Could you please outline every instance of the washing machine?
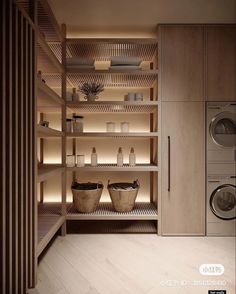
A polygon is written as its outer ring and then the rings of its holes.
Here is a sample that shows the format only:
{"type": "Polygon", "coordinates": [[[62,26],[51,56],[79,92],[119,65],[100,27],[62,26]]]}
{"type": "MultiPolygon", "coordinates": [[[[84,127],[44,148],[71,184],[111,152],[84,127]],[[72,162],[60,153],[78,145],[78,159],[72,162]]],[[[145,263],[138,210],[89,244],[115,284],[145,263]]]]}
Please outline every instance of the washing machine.
{"type": "Polygon", "coordinates": [[[207,213],[206,217],[207,219],[206,226],[207,236],[236,236],[236,179],[235,174],[231,176],[209,176],[207,180],[207,204],[206,202],[207,213]]]}
{"type": "Polygon", "coordinates": [[[207,167],[207,175],[230,175],[235,174],[236,170],[235,166],[236,160],[236,103],[228,102],[208,102],[206,107],[207,111],[206,126],[206,135],[207,167]]]}

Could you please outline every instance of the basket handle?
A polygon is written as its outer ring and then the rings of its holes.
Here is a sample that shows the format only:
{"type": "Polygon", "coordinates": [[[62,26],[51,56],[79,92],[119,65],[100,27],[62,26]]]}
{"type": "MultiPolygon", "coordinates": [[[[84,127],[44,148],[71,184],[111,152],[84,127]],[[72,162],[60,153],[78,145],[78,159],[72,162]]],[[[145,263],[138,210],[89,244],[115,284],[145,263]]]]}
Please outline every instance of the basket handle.
{"type": "Polygon", "coordinates": [[[97,190],[99,188],[99,184],[101,184],[103,187],[103,183],[100,181],[98,181],[97,184],[97,190]]]}

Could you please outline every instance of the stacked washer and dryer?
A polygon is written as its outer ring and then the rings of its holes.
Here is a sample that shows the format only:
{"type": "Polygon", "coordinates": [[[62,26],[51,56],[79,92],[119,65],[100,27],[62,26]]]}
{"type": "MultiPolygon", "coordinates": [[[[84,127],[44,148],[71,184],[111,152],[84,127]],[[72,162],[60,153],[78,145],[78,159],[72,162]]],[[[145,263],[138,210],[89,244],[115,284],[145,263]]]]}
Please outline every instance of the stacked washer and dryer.
{"type": "Polygon", "coordinates": [[[206,207],[207,211],[206,220],[206,227],[207,235],[218,236],[235,236],[236,232],[236,103],[226,102],[208,102],[207,107],[206,132],[206,159],[207,165],[206,169],[207,175],[206,179],[207,181],[207,199],[206,207]]]}

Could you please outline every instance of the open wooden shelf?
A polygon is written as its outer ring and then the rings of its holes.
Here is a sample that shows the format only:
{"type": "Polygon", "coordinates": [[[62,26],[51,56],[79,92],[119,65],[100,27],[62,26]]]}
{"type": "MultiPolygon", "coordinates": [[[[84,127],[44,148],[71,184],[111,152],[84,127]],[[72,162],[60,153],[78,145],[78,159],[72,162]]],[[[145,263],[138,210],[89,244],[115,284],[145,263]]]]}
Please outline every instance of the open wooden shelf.
{"type": "Polygon", "coordinates": [[[63,169],[62,165],[58,164],[43,164],[38,166],[38,179],[37,177],[38,182],[42,182],[53,176],[58,173],[60,173],[63,169]]]}
{"type": "Polygon", "coordinates": [[[42,125],[37,125],[37,136],[41,138],[48,137],[60,137],[64,136],[64,132],[59,131],[48,127],[40,126],[42,125]]]}
{"type": "Polygon", "coordinates": [[[99,83],[103,84],[105,88],[106,87],[112,87],[110,88],[117,87],[148,87],[148,88],[152,87],[156,80],[158,76],[158,70],[135,70],[123,71],[119,70],[117,71],[99,70],[89,71],[87,70],[79,71],[76,69],[67,69],[67,77],[73,86],[73,87],[77,87],[82,84],[86,82],[93,82],[95,79],[99,83]]]}
{"type": "Polygon", "coordinates": [[[37,108],[49,106],[50,107],[57,107],[62,105],[65,103],[63,99],[45,83],[43,82],[39,79],[37,79],[37,108]]]}
{"type": "Polygon", "coordinates": [[[157,51],[157,40],[149,38],[144,39],[132,38],[131,39],[125,38],[110,39],[106,38],[94,39],[84,39],[67,39],[67,53],[68,57],[74,57],[91,58],[97,61],[108,61],[114,56],[118,56],[131,57],[135,56],[145,61],[152,61],[157,51]]]}
{"type": "Polygon", "coordinates": [[[158,166],[153,164],[136,164],[136,165],[132,167],[127,164],[125,164],[121,167],[119,167],[115,164],[98,164],[98,166],[95,166],[95,167],[88,164],[87,164],[83,167],[66,167],[67,171],[110,171],[133,171],[150,172],[152,171],[157,172],[158,170],[158,166]]]}
{"type": "Polygon", "coordinates": [[[61,63],[58,60],[50,48],[43,36],[39,33],[38,32],[37,45],[37,68],[42,71],[42,74],[47,73],[61,73],[63,72],[63,68],[61,63]]]}
{"type": "Polygon", "coordinates": [[[76,209],[73,204],[67,206],[67,214],[66,219],[71,220],[157,220],[158,218],[157,210],[153,203],[141,203],[137,202],[135,205],[134,209],[130,212],[123,213],[115,211],[112,205],[112,203],[108,202],[107,203],[103,202],[100,202],[96,211],[92,213],[79,213],[76,209]]]}
{"type": "Polygon", "coordinates": [[[136,138],[143,137],[154,137],[154,138],[158,136],[158,132],[130,132],[126,133],[112,132],[84,132],[82,133],[66,133],[67,138],[68,137],[74,138],[83,137],[112,137],[116,138],[123,137],[132,137],[136,138]]]}
{"type": "Polygon", "coordinates": [[[37,256],[39,256],[51,240],[53,237],[63,224],[65,220],[65,216],[55,215],[47,215],[39,214],[38,217],[38,239],[37,252],[37,256]]]}
{"type": "MultiPolygon", "coordinates": [[[[158,220],[158,214],[156,206],[152,203],[148,202],[136,202],[134,209],[130,212],[125,212],[123,213],[115,211],[111,202],[100,202],[95,212],[91,213],[82,213],[78,212],[76,208],[74,207],[73,203],[66,203],[67,208],[67,212],[66,217],[67,220],[158,220]]],[[[61,212],[61,207],[62,207],[61,203],[39,203],[38,207],[39,215],[49,216],[53,215],[60,216],[61,212]]]]}
{"type": "Polygon", "coordinates": [[[126,113],[130,112],[135,113],[151,113],[156,111],[158,106],[158,101],[141,101],[143,102],[136,101],[132,102],[128,101],[97,101],[93,102],[81,101],[79,102],[67,102],[66,104],[67,108],[71,110],[73,112],[94,113],[126,113]]]}

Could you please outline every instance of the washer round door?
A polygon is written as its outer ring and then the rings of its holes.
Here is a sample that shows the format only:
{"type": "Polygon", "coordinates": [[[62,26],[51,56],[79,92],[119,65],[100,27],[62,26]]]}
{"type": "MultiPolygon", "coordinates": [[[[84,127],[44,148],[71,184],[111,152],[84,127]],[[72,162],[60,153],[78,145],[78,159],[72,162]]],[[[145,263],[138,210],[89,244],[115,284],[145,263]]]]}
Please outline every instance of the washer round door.
{"type": "Polygon", "coordinates": [[[236,218],[236,186],[228,184],[220,186],[218,188],[214,190],[210,198],[210,207],[212,211],[218,218],[226,220],[231,220],[235,218],[236,218]]]}
{"type": "Polygon", "coordinates": [[[211,120],[209,131],[211,136],[214,142],[218,145],[222,147],[235,147],[236,145],[236,114],[231,112],[223,112],[218,115],[211,120]]]}

